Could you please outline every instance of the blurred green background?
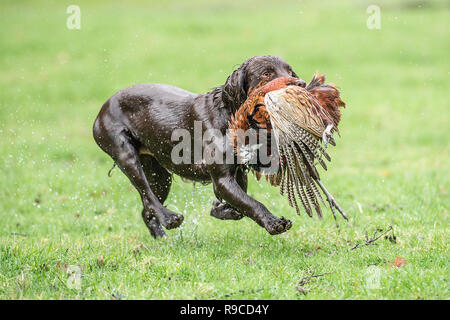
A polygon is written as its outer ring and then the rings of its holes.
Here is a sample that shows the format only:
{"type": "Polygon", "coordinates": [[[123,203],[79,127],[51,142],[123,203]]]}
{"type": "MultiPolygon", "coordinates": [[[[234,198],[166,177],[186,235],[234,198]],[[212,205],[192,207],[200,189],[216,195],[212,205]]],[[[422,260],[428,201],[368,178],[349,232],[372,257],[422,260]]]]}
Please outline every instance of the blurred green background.
{"type": "Polygon", "coordinates": [[[1,1],[0,6],[0,206],[0,299],[40,298],[161,299],[203,298],[264,299],[416,299],[449,298],[449,151],[449,102],[450,5],[448,1],[205,1],[129,1],[117,4],[110,1],[1,1]],[[137,193],[117,168],[111,178],[106,177],[113,161],[96,146],[91,133],[92,124],[103,102],[120,89],[141,82],[164,82],[200,93],[224,83],[228,75],[247,58],[268,53],[284,58],[304,80],[309,80],[315,71],[327,73],[327,80],[340,86],[345,103],[338,146],[329,150],[333,160],[322,179],[352,219],[336,228],[331,213],[321,220],[296,215],[274,187],[251,180],[249,192],[277,215],[289,218],[295,223],[289,232],[272,238],[252,221],[219,221],[208,216],[213,196],[212,187],[185,184],[176,176],[167,207],[186,216],[181,228],[169,231],[167,240],[153,241],[140,217],[141,206],[137,193]],[[397,243],[381,238],[376,245],[350,249],[368,233],[393,225],[397,243]],[[68,30],[66,7],[74,4],[81,8],[81,30],[68,30]],[[366,26],[368,5],[380,6],[381,30],[371,30],[366,26]],[[81,287],[68,285],[70,265],[81,268],[81,287]],[[313,272],[326,274],[305,284],[301,280],[313,272]],[[394,266],[395,257],[405,258],[405,266],[394,266]]]}

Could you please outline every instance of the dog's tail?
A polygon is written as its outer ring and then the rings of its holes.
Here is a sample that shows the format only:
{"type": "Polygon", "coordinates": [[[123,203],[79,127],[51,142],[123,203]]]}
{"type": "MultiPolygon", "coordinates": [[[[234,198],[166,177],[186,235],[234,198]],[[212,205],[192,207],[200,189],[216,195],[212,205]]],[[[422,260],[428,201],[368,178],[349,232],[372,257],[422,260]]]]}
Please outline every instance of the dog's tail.
{"type": "Polygon", "coordinates": [[[117,166],[116,162],[114,162],[112,167],[111,168],[108,172],[108,177],[111,177],[112,176],[112,172],[115,167],[117,166]]]}

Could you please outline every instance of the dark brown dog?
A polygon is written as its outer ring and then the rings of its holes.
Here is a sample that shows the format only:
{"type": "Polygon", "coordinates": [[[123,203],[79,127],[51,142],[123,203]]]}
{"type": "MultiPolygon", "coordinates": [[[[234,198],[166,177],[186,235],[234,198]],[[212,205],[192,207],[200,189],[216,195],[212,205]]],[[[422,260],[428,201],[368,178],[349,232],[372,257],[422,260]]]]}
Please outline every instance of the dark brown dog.
{"type": "Polygon", "coordinates": [[[225,134],[231,116],[246,99],[250,89],[262,82],[266,82],[279,77],[293,77],[293,84],[305,86],[305,81],[299,80],[290,66],[280,58],[275,56],[262,56],[248,59],[229,76],[225,84],[205,94],[196,94],[165,84],[140,84],[121,90],[106,101],[94,123],[93,134],[96,142],[114,161],[130,180],[140,194],[143,205],[142,216],[152,236],[156,238],[166,235],[161,225],[167,229],[177,228],[183,221],[184,217],[162,206],[169,193],[173,173],[191,180],[213,183],[214,193],[219,200],[215,200],[210,214],[215,218],[238,220],[245,216],[249,217],[273,235],[282,233],[291,228],[291,222],[282,217],[278,218],[271,214],[264,205],[247,195],[247,175],[239,164],[174,164],[171,159],[171,152],[176,143],[170,140],[173,130],[181,128],[193,133],[195,121],[202,121],[202,131],[214,128],[225,134]]]}

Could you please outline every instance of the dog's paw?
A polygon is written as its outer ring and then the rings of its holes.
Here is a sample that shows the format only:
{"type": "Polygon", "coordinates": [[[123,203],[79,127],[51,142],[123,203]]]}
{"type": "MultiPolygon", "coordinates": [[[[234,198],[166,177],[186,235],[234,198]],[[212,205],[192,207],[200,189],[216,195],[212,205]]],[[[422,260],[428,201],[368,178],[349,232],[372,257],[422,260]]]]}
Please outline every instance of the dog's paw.
{"type": "Polygon", "coordinates": [[[265,227],[269,234],[274,235],[280,234],[285,232],[289,230],[292,226],[292,221],[288,220],[283,217],[279,218],[276,218],[268,222],[266,226],[265,227]]]}
{"type": "Polygon", "coordinates": [[[156,217],[153,217],[146,223],[150,233],[153,238],[158,239],[156,238],[161,238],[166,236],[166,234],[158,220],[157,221],[156,217]]]}
{"type": "Polygon", "coordinates": [[[172,213],[164,215],[166,216],[162,224],[168,230],[176,228],[180,226],[184,220],[184,216],[180,214],[172,213]]]}
{"type": "Polygon", "coordinates": [[[244,216],[229,205],[225,203],[222,203],[217,200],[213,202],[213,207],[211,210],[210,215],[218,219],[225,220],[239,220],[243,218],[244,216]]]}

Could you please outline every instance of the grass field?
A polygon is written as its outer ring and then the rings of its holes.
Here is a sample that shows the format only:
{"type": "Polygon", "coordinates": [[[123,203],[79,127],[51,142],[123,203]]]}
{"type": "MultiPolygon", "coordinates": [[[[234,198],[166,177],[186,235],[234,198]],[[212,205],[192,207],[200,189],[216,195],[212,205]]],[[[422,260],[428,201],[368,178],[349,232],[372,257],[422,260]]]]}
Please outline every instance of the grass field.
{"type": "Polygon", "coordinates": [[[0,5],[0,247],[0,299],[430,299],[449,299],[449,233],[450,151],[449,134],[450,10],[446,1],[325,1],[295,1],[286,3],[251,1],[201,1],[177,2],[128,1],[122,5],[101,1],[2,1],[0,5]],[[186,215],[182,227],[168,232],[168,239],[153,241],[140,217],[141,205],[137,193],[118,169],[108,178],[112,160],[97,147],[92,137],[91,126],[104,100],[120,89],[136,83],[163,82],[196,92],[204,92],[223,83],[235,67],[250,56],[276,54],[287,60],[301,77],[308,81],[315,71],[327,72],[328,80],[340,85],[346,105],[337,146],[329,151],[333,159],[322,179],[351,217],[347,224],[341,218],[338,230],[330,213],[322,220],[298,215],[270,185],[250,180],[249,193],[265,204],[275,214],[293,220],[292,230],[280,236],[270,236],[251,220],[220,221],[208,216],[213,196],[212,187],[186,184],[177,176],[167,203],[170,209],[186,215]],[[397,243],[381,237],[374,245],[351,249],[378,228],[385,230],[392,225],[397,243]],[[366,9],[369,4],[381,5],[381,30],[368,30],[366,9]],[[81,7],[81,30],[68,30],[66,7],[73,3],[81,7]],[[324,274],[308,281],[311,274],[324,274]]]}

